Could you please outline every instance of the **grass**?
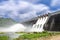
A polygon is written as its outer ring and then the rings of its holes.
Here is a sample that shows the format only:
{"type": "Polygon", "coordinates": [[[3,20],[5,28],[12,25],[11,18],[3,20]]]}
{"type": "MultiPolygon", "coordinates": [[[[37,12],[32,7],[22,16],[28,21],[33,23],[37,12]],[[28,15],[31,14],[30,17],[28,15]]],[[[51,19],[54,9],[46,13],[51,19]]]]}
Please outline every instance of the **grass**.
{"type": "MultiPolygon", "coordinates": [[[[29,33],[19,32],[15,32],[18,34],[24,34],[22,35],[21,35],[17,38],[13,40],[26,40],[24,39],[29,40],[37,40],[37,37],[39,40],[39,38],[52,36],[56,35],[60,35],[60,32],[49,32],[46,31],[42,32],[33,32],[29,33]]],[[[7,36],[0,36],[0,40],[9,40],[9,37],[7,36]]],[[[2,32],[0,32],[0,34],[5,34],[2,32]]]]}
{"type": "Polygon", "coordinates": [[[50,35],[47,33],[29,33],[31,34],[27,33],[29,34],[25,34],[19,37],[26,39],[36,38],[46,36],[50,35]]]}
{"type": "Polygon", "coordinates": [[[28,33],[26,33],[18,38],[14,39],[17,40],[25,40],[23,39],[31,40],[35,40],[36,38],[45,37],[56,35],[60,34],[60,32],[51,32],[43,31],[45,32],[40,32],[42,33],[38,32],[28,33]]]}
{"type": "Polygon", "coordinates": [[[7,36],[0,36],[0,40],[9,40],[9,37],[7,36]]]}

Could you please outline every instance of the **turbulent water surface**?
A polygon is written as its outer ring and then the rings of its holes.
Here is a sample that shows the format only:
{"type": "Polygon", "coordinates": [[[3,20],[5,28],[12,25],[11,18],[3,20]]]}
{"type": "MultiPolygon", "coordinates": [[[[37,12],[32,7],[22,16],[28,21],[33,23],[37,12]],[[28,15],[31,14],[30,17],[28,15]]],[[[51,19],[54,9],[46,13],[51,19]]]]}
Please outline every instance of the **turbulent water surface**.
{"type": "Polygon", "coordinates": [[[9,27],[0,27],[0,32],[23,32],[26,27],[23,26],[25,25],[19,24],[15,24],[9,27]]]}

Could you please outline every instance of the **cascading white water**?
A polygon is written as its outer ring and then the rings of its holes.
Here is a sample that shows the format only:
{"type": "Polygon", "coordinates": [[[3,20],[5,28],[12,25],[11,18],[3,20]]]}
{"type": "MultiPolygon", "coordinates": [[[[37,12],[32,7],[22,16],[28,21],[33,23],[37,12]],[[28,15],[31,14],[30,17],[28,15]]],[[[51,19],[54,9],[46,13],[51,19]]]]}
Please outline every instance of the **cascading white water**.
{"type": "Polygon", "coordinates": [[[36,25],[35,23],[30,31],[31,32],[40,32],[44,31],[43,27],[48,17],[47,16],[45,17],[37,19],[39,20],[36,22],[36,25]]]}
{"type": "Polygon", "coordinates": [[[16,24],[6,28],[0,28],[0,32],[25,32],[23,31],[27,28],[23,26],[25,25],[23,25],[19,23],[17,24],[16,24]]]}

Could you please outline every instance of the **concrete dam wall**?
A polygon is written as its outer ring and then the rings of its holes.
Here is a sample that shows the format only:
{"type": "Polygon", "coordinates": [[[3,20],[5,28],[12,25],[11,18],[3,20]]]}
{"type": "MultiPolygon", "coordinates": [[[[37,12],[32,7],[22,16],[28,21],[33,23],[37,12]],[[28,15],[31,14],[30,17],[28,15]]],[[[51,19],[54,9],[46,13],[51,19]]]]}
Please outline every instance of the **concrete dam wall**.
{"type": "Polygon", "coordinates": [[[58,14],[51,15],[47,21],[44,25],[44,30],[53,31],[60,31],[60,13],[56,13],[58,14]]]}

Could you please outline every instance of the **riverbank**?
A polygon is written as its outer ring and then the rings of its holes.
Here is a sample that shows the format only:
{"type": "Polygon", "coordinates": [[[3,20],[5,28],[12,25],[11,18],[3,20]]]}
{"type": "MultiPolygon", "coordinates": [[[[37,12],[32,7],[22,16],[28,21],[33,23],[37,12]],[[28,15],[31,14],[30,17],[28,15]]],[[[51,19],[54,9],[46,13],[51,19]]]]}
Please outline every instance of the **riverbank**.
{"type": "Polygon", "coordinates": [[[60,40],[60,35],[55,35],[51,36],[45,37],[38,38],[35,40],[60,40]]]}
{"type": "Polygon", "coordinates": [[[51,38],[53,36],[60,35],[60,32],[40,32],[42,33],[38,32],[33,32],[35,33],[26,33],[18,38],[14,39],[17,40],[45,40],[46,39],[47,40],[51,38]]]}
{"type": "Polygon", "coordinates": [[[59,39],[60,36],[60,32],[49,32],[46,31],[42,32],[29,32],[31,33],[22,32],[10,33],[0,33],[0,39],[4,40],[5,37],[5,40],[9,40],[7,39],[12,40],[50,40],[55,39],[53,38],[59,39]],[[58,34],[59,36],[57,36],[58,34]],[[58,37],[55,37],[56,36],[58,37]]]}

